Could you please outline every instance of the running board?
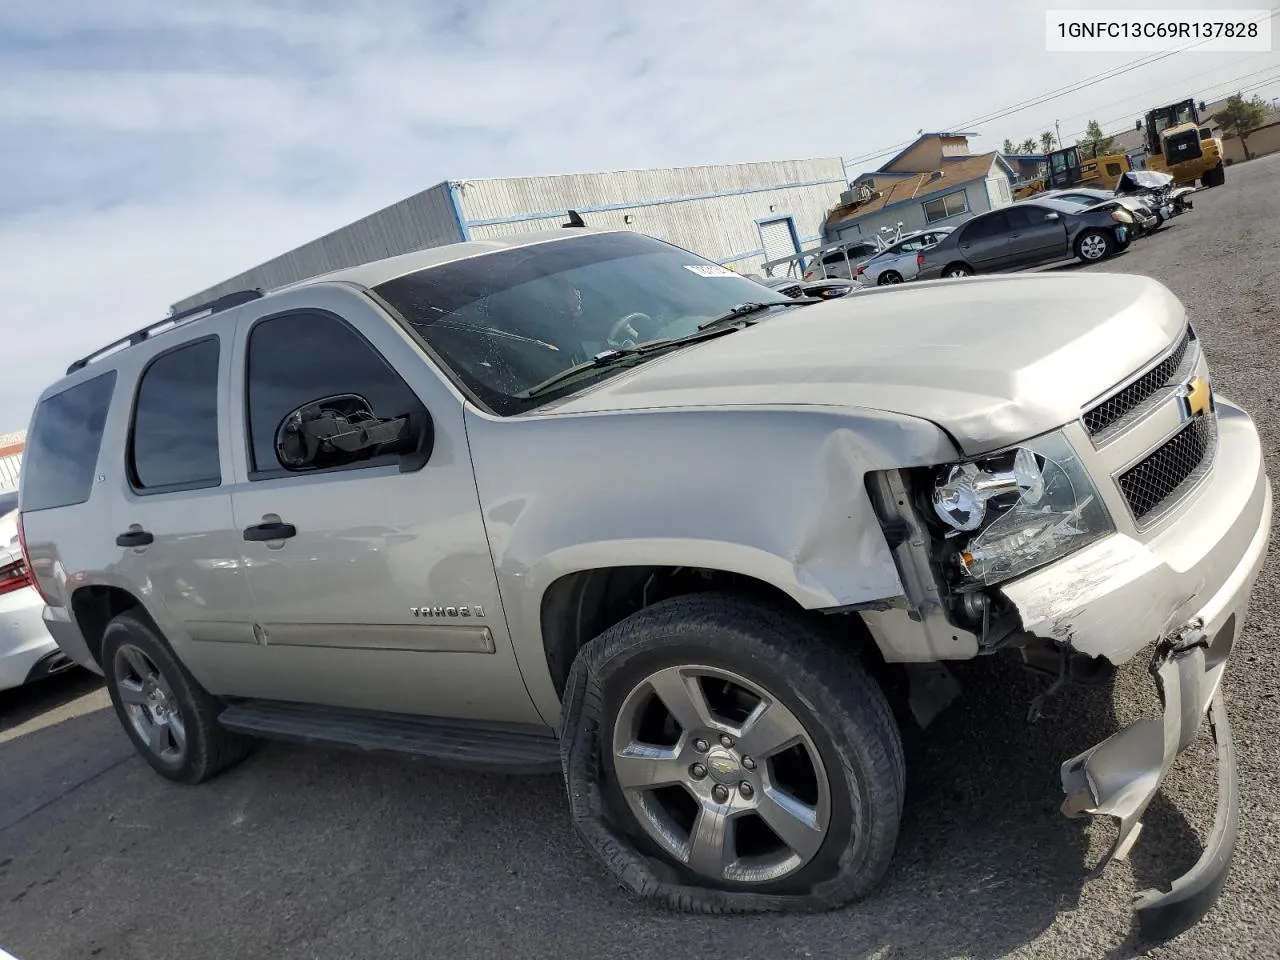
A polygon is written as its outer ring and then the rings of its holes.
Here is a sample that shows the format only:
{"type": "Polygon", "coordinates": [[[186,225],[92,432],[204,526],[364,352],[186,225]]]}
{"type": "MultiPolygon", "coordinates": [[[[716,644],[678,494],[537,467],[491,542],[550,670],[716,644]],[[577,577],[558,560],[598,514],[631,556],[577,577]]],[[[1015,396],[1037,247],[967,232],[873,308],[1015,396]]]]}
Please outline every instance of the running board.
{"type": "Polygon", "coordinates": [[[269,739],[328,746],[367,752],[384,752],[410,756],[460,768],[509,773],[551,773],[560,771],[559,741],[541,728],[373,712],[277,701],[247,700],[233,702],[219,715],[219,725],[232,732],[269,739]]]}

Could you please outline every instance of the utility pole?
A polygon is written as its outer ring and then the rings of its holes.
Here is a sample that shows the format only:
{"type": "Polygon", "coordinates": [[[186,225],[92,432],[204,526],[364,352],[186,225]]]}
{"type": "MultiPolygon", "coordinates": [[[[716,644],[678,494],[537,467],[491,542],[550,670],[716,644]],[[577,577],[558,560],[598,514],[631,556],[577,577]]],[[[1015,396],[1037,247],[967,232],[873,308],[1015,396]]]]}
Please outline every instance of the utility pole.
{"type": "Polygon", "coordinates": [[[1060,131],[1060,125],[1058,120],[1055,120],[1055,128],[1059,150],[1063,147],[1060,131]]]}

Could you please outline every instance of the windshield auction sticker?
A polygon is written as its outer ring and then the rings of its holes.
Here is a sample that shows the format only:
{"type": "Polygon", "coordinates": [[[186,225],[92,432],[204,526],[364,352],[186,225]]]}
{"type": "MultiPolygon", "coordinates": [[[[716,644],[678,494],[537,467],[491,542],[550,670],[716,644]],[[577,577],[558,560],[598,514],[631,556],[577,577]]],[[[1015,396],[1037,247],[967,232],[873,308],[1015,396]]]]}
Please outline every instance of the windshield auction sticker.
{"type": "Polygon", "coordinates": [[[1272,10],[1253,9],[1106,10],[1050,10],[1046,12],[1046,50],[1052,52],[1161,52],[1165,51],[1214,52],[1268,52],[1272,50],[1272,10]]]}
{"type": "Polygon", "coordinates": [[[721,266],[706,264],[697,264],[695,265],[684,265],[686,269],[700,276],[707,277],[734,277],[739,275],[721,266]]]}

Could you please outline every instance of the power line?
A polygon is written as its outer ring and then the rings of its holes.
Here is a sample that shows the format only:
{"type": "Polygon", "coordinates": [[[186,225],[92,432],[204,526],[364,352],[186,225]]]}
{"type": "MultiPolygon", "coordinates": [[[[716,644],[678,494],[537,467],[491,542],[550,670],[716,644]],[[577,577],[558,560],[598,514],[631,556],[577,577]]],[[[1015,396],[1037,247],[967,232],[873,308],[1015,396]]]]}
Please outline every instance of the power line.
{"type": "MultiPolygon", "coordinates": [[[[1205,38],[1168,50],[1145,56],[1039,96],[1020,102],[983,116],[947,126],[941,129],[959,130],[982,123],[987,123],[1060,98],[1091,84],[1111,79],[1209,42],[1210,38],[1205,38]]],[[[880,157],[914,143],[913,138],[875,152],[861,155],[845,161],[845,165],[855,164],[880,157]]],[[[1253,23],[1276,17],[1280,7],[1275,7],[1253,23]]]]}
{"type": "MultiPolygon", "coordinates": [[[[1231,90],[1240,81],[1278,68],[1280,64],[1271,64],[1262,69],[1226,80],[1204,89],[1196,99],[1206,100],[1218,94],[1208,92],[1231,90]]],[[[1103,127],[1122,122],[1128,122],[1128,117],[1117,117],[1101,122],[1098,126],[1103,127]]],[[[1280,74],[1276,74],[1246,89],[1252,89],[1258,86],[1264,86],[1276,79],[1280,78],[1280,74]]],[[[1088,131],[1082,130],[1067,136],[1063,140],[1072,140],[1084,135],[1088,131]]],[[[1105,109],[1128,101],[1115,101],[1106,105],[1105,109]]],[[[1167,85],[1158,89],[1167,89],[1167,85]]],[[[1116,131],[1121,133],[1130,128],[1124,130],[1116,131]]]]}
{"type": "MultiPolygon", "coordinates": [[[[1235,68],[1246,62],[1264,57],[1271,56],[1271,52],[1267,51],[1242,60],[1183,78],[1180,84],[1184,85],[1207,75],[1235,68]]],[[[1111,106],[1138,101],[1148,102],[1150,97],[1159,91],[1166,89],[1173,84],[1164,84],[1140,94],[1119,101],[1115,101],[1100,109],[1106,109],[1111,106]]],[[[1095,115],[1099,110],[1091,110],[1056,118],[1060,122],[1064,122],[1087,116],[1091,114],[1095,115]]],[[[1105,123],[1119,122],[1110,120],[1105,123]]],[[[1262,69],[1271,69],[1271,65],[1262,69]]]]}

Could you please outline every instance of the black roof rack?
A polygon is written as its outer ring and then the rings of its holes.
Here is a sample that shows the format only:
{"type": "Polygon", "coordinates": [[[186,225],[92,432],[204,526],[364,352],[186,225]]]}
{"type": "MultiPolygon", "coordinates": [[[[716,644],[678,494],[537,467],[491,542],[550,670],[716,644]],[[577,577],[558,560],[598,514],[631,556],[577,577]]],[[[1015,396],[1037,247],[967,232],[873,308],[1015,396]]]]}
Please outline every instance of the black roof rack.
{"type": "Polygon", "coordinates": [[[121,348],[140,344],[153,335],[203,314],[211,315],[240,305],[262,297],[264,293],[262,289],[257,288],[228,293],[213,300],[170,315],[105,346],[70,365],[66,371],[68,375],[87,366],[89,363],[121,348]]]}

